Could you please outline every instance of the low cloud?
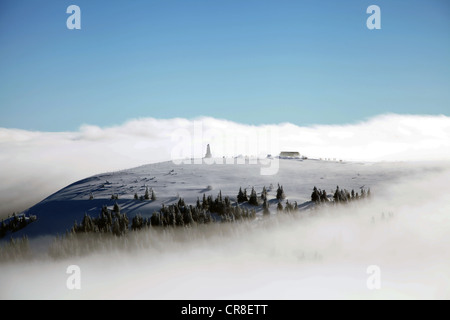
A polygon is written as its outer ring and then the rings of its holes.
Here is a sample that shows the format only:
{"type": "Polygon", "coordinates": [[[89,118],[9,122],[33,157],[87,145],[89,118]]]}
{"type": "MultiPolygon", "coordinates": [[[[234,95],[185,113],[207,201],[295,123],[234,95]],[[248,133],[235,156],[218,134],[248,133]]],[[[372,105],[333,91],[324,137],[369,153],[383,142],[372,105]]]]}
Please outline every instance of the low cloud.
{"type": "MultiPolygon", "coordinates": [[[[447,186],[450,175],[449,166],[438,172],[427,172],[387,182],[370,200],[290,215],[280,214],[260,221],[248,223],[203,225],[198,228],[184,228],[160,230],[152,229],[129,234],[127,243],[132,249],[110,246],[104,238],[99,242],[104,246],[88,255],[57,260],[46,258],[38,260],[4,264],[0,276],[0,282],[5,290],[0,290],[0,299],[245,299],[450,299],[450,288],[449,215],[450,205],[447,195],[441,192],[447,186]],[[81,290],[67,290],[67,266],[74,264],[81,268],[81,290]],[[370,276],[366,271],[369,266],[379,266],[380,290],[372,290],[366,285],[370,276]]],[[[89,248],[93,248],[91,239],[83,238],[89,242],[89,248]]]]}
{"type": "Polygon", "coordinates": [[[300,127],[289,123],[253,126],[213,118],[181,119],[159,119],[147,118],[128,121],[120,126],[101,128],[97,126],[85,125],[75,132],[37,132],[0,128],[0,204],[0,216],[23,210],[52,193],[72,182],[94,174],[128,168],[150,163],[170,160],[175,158],[200,157],[205,153],[207,143],[211,144],[213,155],[217,157],[243,155],[264,156],[269,153],[275,155],[284,150],[298,151],[307,157],[370,161],[426,161],[450,159],[450,117],[442,116],[398,115],[381,115],[361,123],[345,125],[323,125],[300,127]]]}

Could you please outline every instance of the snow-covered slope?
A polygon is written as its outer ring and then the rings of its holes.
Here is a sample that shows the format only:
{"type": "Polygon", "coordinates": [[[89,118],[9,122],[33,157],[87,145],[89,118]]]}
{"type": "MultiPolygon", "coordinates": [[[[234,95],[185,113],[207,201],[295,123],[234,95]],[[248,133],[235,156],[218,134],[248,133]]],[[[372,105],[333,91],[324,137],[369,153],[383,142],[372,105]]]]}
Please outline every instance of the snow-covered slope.
{"type": "MultiPolygon", "coordinates": [[[[111,207],[117,202],[125,213],[132,217],[137,214],[148,216],[160,209],[162,204],[167,205],[178,201],[179,197],[184,198],[186,204],[195,204],[197,197],[201,199],[204,193],[215,196],[221,191],[224,196],[229,196],[234,201],[240,187],[247,189],[248,194],[253,186],[259,195],[265,185],[268,190],[269,199],[275,199],[277,184],[283,185],[286,197],[290,202],[297,201],[299,205],[308,203],[314,185],[330,193],[338,186],[358,192],[360,187],[371,188],[373,193],[386,181],[414,172],[414,165],[404,163],[377,163],[331,162],[315,160],[279,159],[279,169],[276,175],[260,175],[260,165],[252,164],[184,164],[178,165],[171,162],[157,163],[123,171],[96,175],[74,183],[47,198],[24,212],[27,215],[36,215],[38,220],[14,234],[15,238],[24,234],[30,237],[45,235],[62,234],[73,226],[75,220],[80,223],[85,213],[96,217],[100,212],[102,205],[111,207]],[[134,193],[143,196],[147,187],[153,189],[157,197],[155,201],[134,200],[134,193]],[[119,195],[119,200],[111,200],[112,194],[119,195]],[[95,199],[90,200],[91,193],[95,199]]],[[[271,211],[276,208],[272,204],[271,211]]]]}
{"type": "Polygon", "coordinates": [[[257,165],[176,165],[171,162],[149,165],[120,172],[94,176],[70,185],[28,210],[27,214],[37,215],[39,219],[14,234],[19,236],[25,233],[31,236],[50,235],[30,241],[32,255],[20,260],[8,260],[2,265],[0,298],[27,298],[114,299],[121,298],[172,299],[297,299],[326,298],[336,299],[425,298],[449,299],[450,241],[450,205],[445,191],[450,177],[449,163],[345,163],[304,160],[280,160],[280,171],[274,176],[262,176],[257,165]],[[55,232],[61,233],[72,226],[74,220],[80,221],[85,212],[97,216],[102,205],[112,206],[111,194],[118,194],[122,210],[130,214],[150,214],[164,203],[176,202],[179,194],[190,204],[205,193],[215,195],[221,190],[224,195],[236,196],[240,187],[254,186],[259,193],[263,186],[275,185],[268,197],[274,199],[277,182],[283,185],[287,198],[300,204],[307,204],[314,185],[329,192],[338,185],[343,188],[371,187],[371,200],[336,206],[325,206],[318,210],[304,210],[296,214],[275,214],[266,219],[247,220],[234,224],[199,225],[187,228],[152,228],[129,233],[123,237],[104,237],[98,234],[53,241],[55,232]],[[67,268],[75,264],[80,267],[82,290],[69,290],[66,285],[68,279],[67,268]],[[377,266],[381,269],[381,289],[369,290],[368,282],[372,277],[367,268],[377,266]],[[157,197],[154,202],[134,200],[134,193],[143,194],[147,186],[154,189],[157,197]],[[55,247],[62,256],[50,254],[55,247]],[[91,191],[95,198],[89,201],[91,191]]]}

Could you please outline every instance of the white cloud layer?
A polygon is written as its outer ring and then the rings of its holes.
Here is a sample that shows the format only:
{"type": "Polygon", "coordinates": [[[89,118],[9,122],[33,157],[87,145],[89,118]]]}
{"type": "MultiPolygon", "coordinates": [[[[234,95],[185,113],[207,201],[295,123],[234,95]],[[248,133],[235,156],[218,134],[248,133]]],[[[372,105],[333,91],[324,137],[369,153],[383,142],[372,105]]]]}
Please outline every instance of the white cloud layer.
{"type": "Polygon", "coordinates": [[[287,123],[272,125],[251,126],[212,118],[201,118],[190,120],[177,118],[164,120],[149,118],[129,121],[119,126],[104,128],[84,124],[78,132],[34,132],[22,130],[0,128],[0,216],[16,211],[22,210],[70,183],[87,176],[107,171],[129,168],[144,164],[186,157],[200,157],[205,153],[207,143],[211,144],[213,155],[220,157],[224,156],[277,154],[282,150],[292,150],[313,158],[326,158],[350,160],[379,161],[405,161],[450,160],[450,117],[442,116],[398,115],[382,115],[361,123],[345,125],[322,125],[302,127],[287,123]]]}
{"type": "MultiPolygon", "coordinates": [[[[281,214],[256,222],[247,223],[202,225],[198,228],[183,228],[160,230],[152,229],[129,234],[127,243],[131,249],[118,246],[112,248],[105,238],[99,242],[98,250],[89,255],[56,260],[45,258],[2,265],[0,299],[242,299],[450,299],[450,232],[450,204],[444,191],[450,178],[448,166],[438,171],[423,171],[420,175],[406,177],[387,182],[368,202],[353,202],[347,205],[289,215],[281,214]],[[81,290],[68,290],[65,285],[68,278],[67,267],[74,264],[81,268],[81,290]],[[369,277],[367,266],[377,266],[380,270],[380,290],[369,290],[367,284],[369,277]]],[[[88,237],[88,249],[96,248],[88,237]]]]}

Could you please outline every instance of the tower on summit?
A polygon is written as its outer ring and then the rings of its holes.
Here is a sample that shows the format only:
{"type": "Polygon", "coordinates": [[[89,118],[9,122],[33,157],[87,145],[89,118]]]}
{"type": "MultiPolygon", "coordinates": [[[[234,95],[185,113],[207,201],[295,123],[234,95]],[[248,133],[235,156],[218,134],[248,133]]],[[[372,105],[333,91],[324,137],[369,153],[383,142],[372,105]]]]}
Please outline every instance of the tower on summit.
{"type": "Polygon", "coordinates": [[[211,149],[210,151],[210,146],[211,145],[207,144],[207,148],[205,158],[212,158],[211,149]]]}

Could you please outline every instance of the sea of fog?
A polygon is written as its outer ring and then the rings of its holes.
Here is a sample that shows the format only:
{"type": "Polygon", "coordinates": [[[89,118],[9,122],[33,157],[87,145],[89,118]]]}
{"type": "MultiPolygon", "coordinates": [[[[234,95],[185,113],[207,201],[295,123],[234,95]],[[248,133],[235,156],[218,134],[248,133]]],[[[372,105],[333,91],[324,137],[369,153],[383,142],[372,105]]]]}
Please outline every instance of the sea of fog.
{"type": "MultiPolygon", "coordinates": [[[[441,170],[425,172],[389,183],[369,200],[346,205],[325,207],[294,215],[280,214],[248,223],[221,224],[163,231],[151,229],[130,235],[123,246],[92,246],[92,250],[80,256],[70,256],[57,259],[41,254],[31,260],[3,263],[0,272],[0,299],[220,299],[342,299],[450,299],[450,204],[447,185],[450,180],[449,166],[443,166],[441,170]],[[80,289],[69,289],[66,282],[71,275],[66,273],[69,265],[77,265],[80,269],[80,289]],[[380,285],[378,289],[370,285],[375,274],[380,285]],[[367,273],[375,267],[379,274],[367,273]]],[[[36,243],[31,247],[40,248],[36,243]]]]}
{"type": "Polygon", "coordinates": [[[214,157],[245,155],[256,156],[277,155],[281,151],[296,151],[311,158],[324,158],[348,161],[450,161],[450,116],[404,115],[390,114],[377,116],[359,123],[340,125],[321,125],[301,127],[288,123],[254,126],[211,118],[183,119],[160,119],[148,118],[131,120],[114,127],[102,128],[88,124],[73,132],[40,132],[0,128],[0,218],[25,210],[51,194],[73,182],[99,173],[135,167],[141,165],[183,158],[202,158],[209,143],[214,157]]]}

